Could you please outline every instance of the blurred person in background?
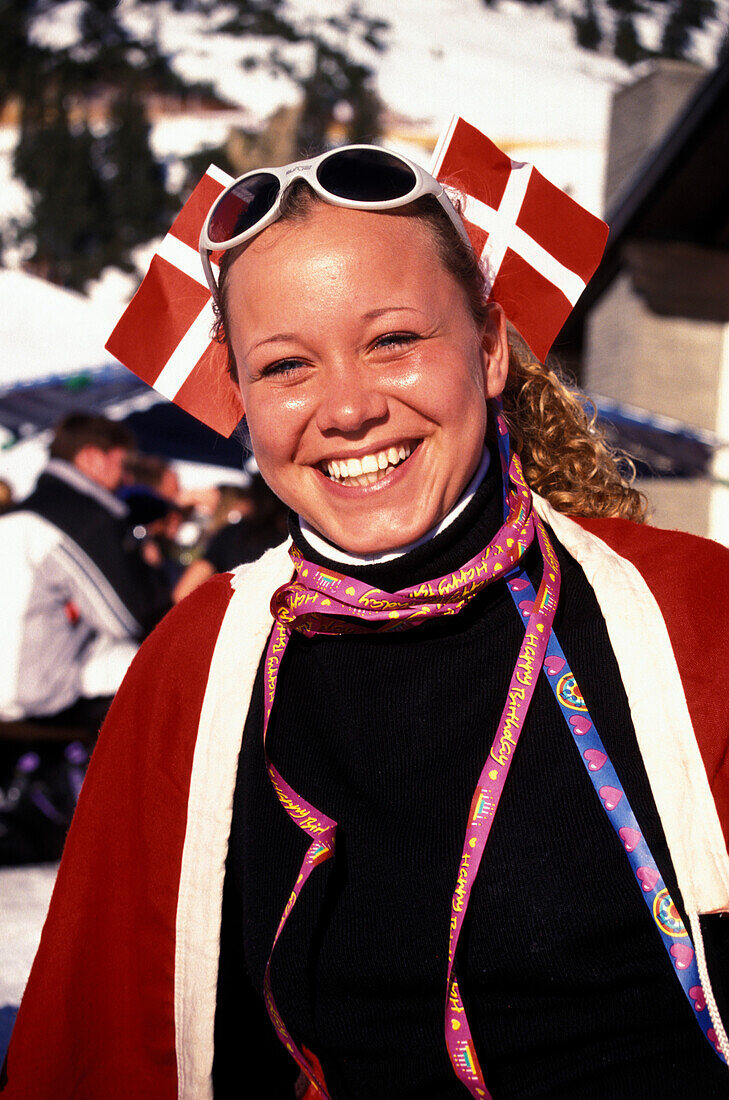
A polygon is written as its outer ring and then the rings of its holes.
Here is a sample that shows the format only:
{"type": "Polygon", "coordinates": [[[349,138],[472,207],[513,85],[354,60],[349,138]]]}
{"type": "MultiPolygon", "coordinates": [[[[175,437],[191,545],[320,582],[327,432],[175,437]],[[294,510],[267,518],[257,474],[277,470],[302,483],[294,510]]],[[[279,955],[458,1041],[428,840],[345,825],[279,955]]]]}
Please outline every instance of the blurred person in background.
{"type": "Polygon", "coordinates": [[[125,471],[128,482],[126,488],[122,490],[122,495],[130,488],[146,487],[158,496],[176,504],[179,500],[181,490],[178,476],[169,462],[160,456],[145,454],[134,454],[129,456],[125,464],[125,471]]]}
{"type": "MultiPolygon", "coordinates": [[[[127,507],[115,494],[124,476],[125,463],[134,446],[134,438],[124,426],[99,416],[73,413],[58,423],[50,448],[50,458],[31,495],[0,518],[0,611],[5,659],[0,666],[0,720],[6,723],[32,722],[41,735],[39,744],[13,740],[13,726],[6,727],[0,764],[6,782],[22,747],[21,773],[12,777],[0,820],[0,862],[14,858],[2,848],[9,845],[18,857],[33,854],[16,841],[24,800],[20,794],[35,783],[43,787],[46,822],[53,826],[48,846],[42,843],[36,854],[58,854],[73,806],[59,809],[58,801],[44,785],[43,770],[57,772],[60,749],[50,726],[78,730],[86,744],[93,744],[112,698],[141,642],[168,608],[171,599],[163,575],[144,561],[128,532],[127,507]],[[49,744],[43,743],[42,730],[48,729],[49,744]]],[[[28,801],[40,801],[28,790],[28,801]]]]}
{"type": "Polygon", "coordinates": [[[189,565],[174,588],[173,599],[176,604],[215,573],[225,573],[239,565],[254,561],[268,549],[282,542],[287,534],[287,508],[270,490],[260,474],[255,474],[249,486],[219,486],[220,500],[211,522],[209,541],[201,556],[189,565]]]}
{"type": "Polygon", "coordinates": [[[182,503],[179,479],[171,464],[159,455],[133,454],[125,461],[125,480],[116,493],[128,507],[128,526],[146,563],[162,571],[170,589],[179,578],[184,567],[180,560],[180,548],[175,540],[184,517],[189,514],[190,507],[182,503]]]}

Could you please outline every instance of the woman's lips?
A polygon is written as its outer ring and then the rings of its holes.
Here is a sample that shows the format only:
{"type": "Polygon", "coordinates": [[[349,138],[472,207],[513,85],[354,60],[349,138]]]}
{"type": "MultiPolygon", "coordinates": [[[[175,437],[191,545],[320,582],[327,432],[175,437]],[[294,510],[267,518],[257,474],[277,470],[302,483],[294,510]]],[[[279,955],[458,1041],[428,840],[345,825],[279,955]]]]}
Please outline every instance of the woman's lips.
{"type": "Polygon", "coordinates": [[[332,482],[347,487],[368,487],[385,479],[402,463],[407,460],[421,442],[408,440],[394,445],[356,457],[344,457],[327,460],[321,464],[321,469],[332,482]]]}

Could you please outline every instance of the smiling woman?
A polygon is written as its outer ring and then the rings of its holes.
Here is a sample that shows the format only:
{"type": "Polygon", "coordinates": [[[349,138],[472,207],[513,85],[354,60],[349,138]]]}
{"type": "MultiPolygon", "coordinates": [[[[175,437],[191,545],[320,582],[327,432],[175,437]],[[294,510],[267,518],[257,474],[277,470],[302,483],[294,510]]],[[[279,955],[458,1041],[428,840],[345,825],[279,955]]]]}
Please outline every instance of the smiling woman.
{"type": "MultiPolygon", "coordinates": [[[[290,540],[253,564],[212,580],[179,605],[142,649],[102,733],[72,827],[51,911],[11,1045],[4,1081],[8,1098],[170,1097],[223,1100],[249,1094],[326,1100],[591,1097],[728,1096],[727,1042],[717,1001],[729,962],[729,862],[725,842],[729,728],[711,675],[722,666],[715,603],[729,608],[727,552],[703,541],[642,526],[643,502],[597,435],[578,397],[528,351],[439,182],[397,155],[365,147],[243,176],[217,198],[202,230],[201,252],[258,467],[290,511],[290,540]],[[223,252],[216,281],[212,252],[223,252]],[[714,579],[708,603],[702,576],[714,579]]],[[[508,288],[511,302],[538,291],[534,279],[508,288]]]]}
{"type": "Polygon", "coordinates": [[[450,512],[478,465],[482,454],[487,423],[486,400],[502,391],[508,363],[504,318],[496,305],[479,332],[462,288],[441,264],[433,262],[433,242],[427,229],[412,218],[335,208],[321,203],[302,224],[279,222],[251,243],[232,264],[226,283],[226,322],[254,450],[261,472],[276,493],[313,527],[332,542],[354,553],[375,553],[401,547],[420,537],[450,512]],[[407,257],[407,263],[393,263],[393,256],[407,257]]]}

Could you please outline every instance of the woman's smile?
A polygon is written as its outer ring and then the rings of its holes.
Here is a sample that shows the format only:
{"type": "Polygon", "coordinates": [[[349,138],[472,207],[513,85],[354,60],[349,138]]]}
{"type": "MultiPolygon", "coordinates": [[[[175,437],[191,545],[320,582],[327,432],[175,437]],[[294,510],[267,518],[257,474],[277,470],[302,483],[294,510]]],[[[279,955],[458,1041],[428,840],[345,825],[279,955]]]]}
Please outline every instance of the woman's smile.
{"type": "Polygon", "coordinates": [[[415,442],[408,440],[394,445],[388,444],[375,451],[359,455],[342,456],[325,460],[320,464],[323,471],[331,480],[342,486],[365,488],[383,481],[399,466],[407,460],[420,441],[415,442]]]}
{"type": "Polygon", "coordinates": [[[440,262],[429,229],[409,218],[321,206],[301,222],[276,224],[265,231],[232,263],[228,285],[228,333],[236,358],[249,429],[259,469],[274,491],[327,539],[354,553],[380,552],[410,543],[431,528],[454,506],[480,460],[487,428],[486,398],[500,392],[507,371],[506,339],[500,319],[486,335],[478,332],[462,289],[440,262]]]}

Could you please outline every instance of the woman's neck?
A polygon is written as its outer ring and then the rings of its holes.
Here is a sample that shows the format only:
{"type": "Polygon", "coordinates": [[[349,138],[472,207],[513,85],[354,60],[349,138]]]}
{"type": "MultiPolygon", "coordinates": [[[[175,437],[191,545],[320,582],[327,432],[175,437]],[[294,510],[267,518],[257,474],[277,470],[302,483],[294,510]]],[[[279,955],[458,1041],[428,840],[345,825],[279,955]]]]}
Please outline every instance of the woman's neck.
{"type": "Polygon", "coordinates": [[[313,563],[366,580],[368,584],[391,592],[456,571],[489,543],[503,523],[503,496],[500,466],[495,451],[487,452],[482,463],[455,507],[437,526],[412,544],[383,555],[372,555],[360,558],[344,553],[316,534],[310,535],[311,528],[300,523],[293,513],[290,517],[291,536],[304,558],[313,563]]]}

